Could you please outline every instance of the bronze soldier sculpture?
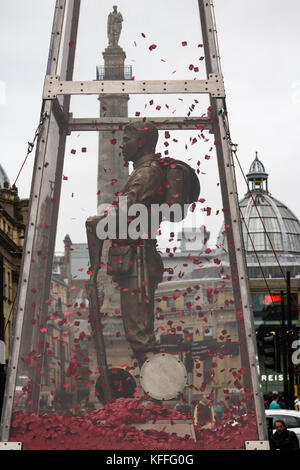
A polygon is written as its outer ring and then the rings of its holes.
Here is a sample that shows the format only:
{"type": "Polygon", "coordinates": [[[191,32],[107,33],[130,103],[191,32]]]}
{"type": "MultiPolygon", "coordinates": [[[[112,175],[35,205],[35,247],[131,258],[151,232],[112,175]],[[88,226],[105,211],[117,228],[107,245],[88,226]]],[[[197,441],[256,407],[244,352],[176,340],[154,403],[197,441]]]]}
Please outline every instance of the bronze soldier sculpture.
{"type": "MultiPolygon", "coordinates": [[[[135,240],[115,240],[110,248],[109,259],[113,262],[121,256],[124,262],[120,275],[117,270],[121,263],[114,263],[111,273],[114,279],[121,288],[121,308],[126,336],[137,358],[140,367],[149,356],[158,351],[158,346],[154,333],[154,294],[155,286],[162,280],[163,264],[160,256],[156,249],[156,239],[151,238],[150,228],[152,224],[149,220],[146,238],[135,240]]],[[[163,192],[164,176],[155,154],[155,149],[158,139],[158,131],[155,125],[149,122],[139,122],[126,126],[123,138],[122,148],[124,160],[133,162],[134,171],[130,175],[127,183],[122,191],[122,196],[126,196],[128,209],[134,204],[142,204],[146,207],[149,218],[151,218],[151,204],[161,204],[163,200],[163,192]]]]}
{"type": "MultiPolygon", "coordinates": [[[[125,162],[133,162],[133,170],[120,194],[127,202],[125,211],[120,201],[113,204],[113,216],[115,220],[116,231],[112,239],[108,255],[107,272],[119,286],[122,316],[126,337],[137,359],[140,370],[146,361],[159,352],[159,346],[154,333],[154,293],[157,284],[163,280],[163,264],[160,256],[156,249],[156,231],[161,220],[160,215],[153,227],[152,220],[154,207],[159,213],[163,204],[173,208],[174,201],[179,201],[179,206],[185,210],[180,211],[179,219],[167,218],[165,220],[182,220],[186,215],[186,208],[199,197],[200,185],[195,171],[185,163],[179,160],[169,159],[158,160],[155,150],[158,139],[158,131],[155,125],[146,121],[139,121],[125,126],[121,148],[125,162]],[[127,215],[135,212],[138,204],[147,216],[140,222],[142,229],[134,233],[129,230],[131,224],[140,218],[133,219],[127,215]]],[[[86,225],[92,275],[88,285],[90,302],[90,310],[97,350],[97,357],[105,385],[103,391],[106,402],[112,398],[109,382],[109,376],[100,317],[100,303],[96,285],[103,244],[102,232],[98,230],[106,215],[88,218],[86,225]]],[[[155,361],[160,356],[154,356],[155,361]]]]}
{"type": "MultiPolygon", "coordinates": [[[[121,310],[126,337],[137,359],[140,369],[146,359],[157,352],[159,347],[154,335],[154,294],[155,286],[162,280],[163,264],[160,256],[156,249],[156,240],[151,238],[151,234],[144,234],[149,237],[133,240],[129,238],[112,240],[112,244],[109,251],[107,271],[120,287],[121,310]]],[[[127,209],[136,203],[143,204],[147,209],[150,217],[151,211],[151,204],[161,204],[163,200],[163,192],[164,176],[155,154],[155,149],[158,139],[158,131],[155,125],[149,122],[136,122],[125,127],[121,148],[125,162],[132,161],[134,169],[122,191],[122,196],[127,198],[127,209]]],[[[96,236],[96,228],[101,216],[89,218],[86,223],[87,229],[93,283],[95,281],[99,267],[103,242],[96,236]]],[[[92,294],[92,309],[99,312],[99,300],[92,294]]],[[[107,367],[103,357],[97,357],[101,365],[107,367]]],[[[96,319],[96,324],[98,340],[100,333],[96,319]]],[[[97,349],[103,350],[103,340],[97,349]]],[[[118,221],[118,208],[116,214],[116,218],[118,221]]]]}

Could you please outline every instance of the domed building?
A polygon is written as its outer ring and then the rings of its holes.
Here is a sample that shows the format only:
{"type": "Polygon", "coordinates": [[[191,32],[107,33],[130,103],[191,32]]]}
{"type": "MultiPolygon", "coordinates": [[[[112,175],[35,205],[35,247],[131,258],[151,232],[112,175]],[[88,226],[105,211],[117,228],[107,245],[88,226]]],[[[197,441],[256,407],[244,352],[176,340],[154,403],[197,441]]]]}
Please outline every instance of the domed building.
{"type": "Polygon", "coordinates": [[[294,298],[291,306],[292,310],[292,320],[295,325],[299,324],[297,308],[300,289],[300,222],[290,209],[283,203],[277,200],[268,190],[268,176],[262,163],[256,154],[255,159],[251,165],[247,177],[249,190],[240,203],[243,234],[248,272],[252,297],[252,304],[256,326],[260,328],[270,326],[274,327],[281,324],[281,292],[285,293],[284,298],[286,304],[287,280],[289,276],[291,280],[291,291],[294,298]]]}
{"type": "Polygon", "coordinates": [[[12,332],[13,317],[12,313],[12,309],[17,290],[24,240],[29,200],[19,198],[17,188],[11,185],[8,177],[1,164],[0,167],[0,283],[1,287],[0,292],[0,339],[4,341],[6,346],[6,359],[8,359],[12,332]]]}
{"type": "Polygon", "coordinates": [[[256,157],[253,162],[247,175],[248,182],[250,189],[240,203],[245,250],[247,254],[247,261],[249,276],[252,278],[260,277],[260,268],[255,265],[258,264],[258,258],[264,266],[264,274],[270,278],[283,277],[279,264],[285,269],[290,271],[292,277],[300,276],[300,222],[288,207],[273,197],[268,190],[268,176],[262,163],[256,153],[256,157]],[[276,253],[279,263],[274,258],[274,252],[276,253]]]}
{"type": "MultiPolygon", "coordinates": [[[[249,190],[240,203],[243,234],[246,256],[255,326],[257,335],[258,345],[260,345],[263,337],[271,332],[278,331],[277,336],[282,334],[281,330],[283,319],[288,329],[290,315],[290,325],[299,329],[300,319],[299,299],[300,291],[300,223],[298,219],[288,207],[270,194],[268,187],[268,175],[257,154],[251,165],[247,177],[249,190]],[[287,292],[289,284],[291,294],[290,311],[287,292]]],[[[260,363],[261,377],[265,393],[274,390],[283,391],[283,363],[285,352],[284,352],[283,337],[280,341],[281,355],[281,369],[280,373],[273,372],[265,368],[265,358],[261,357],[260,363]]],[[[299,386],[299,373],[295,380],[299,386]]]]}
{"type": "MultiPolygon", "coordinates": [[[[276,199],[268,190],[268,177],[263,164],[256,155],[247,175],[248,190],[243,199],[239,201],[242,228],[249,278],[284,278],[283,273],[290,272],[291,277],[300,277],[300,221],[286,205],[276,199]]],[[[213,252],[224,258],[227,247],[226,234],[222,226],[217,241],[217,249],[213,252]]]]}

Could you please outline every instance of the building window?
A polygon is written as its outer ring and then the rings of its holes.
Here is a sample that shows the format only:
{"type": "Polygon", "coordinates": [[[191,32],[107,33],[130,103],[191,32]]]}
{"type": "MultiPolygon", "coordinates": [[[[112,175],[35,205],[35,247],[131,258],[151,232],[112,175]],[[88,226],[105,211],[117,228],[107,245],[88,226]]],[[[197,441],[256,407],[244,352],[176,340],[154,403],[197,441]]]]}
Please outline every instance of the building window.
{"type": "Polygon", "coordinates": [[[9,293],[8,276],[8,271],[5,267],[3,270],[3,282],[4,282],[3,286],[3,290],[4,300],[6,300],[7,301],[9,297],[9,293]]]}
{"type": "Polygon", "coordinates": [[[268,233],[268,237],[264,232],[259,232],[255,233],[251,233],[247,238],[247,251],[273,251],[269,241],[270,240],[274,249],[277,250],[283,250],[282,237],[281,233],[268,233]]]}
{"type": "Polygon", "coordinates": [[[213,330],[211,326],[205,326],[203,332],[204,337],[212,337],[213,333],[213,330]]]}
{"type": "Polygon", "coordinates": [[[7,271],[7,282],[8,290],[8,294],[7,296],[9,301],[12,301],[12,276],[11,271],[7,271]]]}
{"type": "Polygon", "coordinates": [[[191,296],[185,296],[184,299],[184,304],[186,308],[191,309],[193,306],[194,298],[191,296]]]}
{"type": "Polygon", "coordinates": [[[288,233],[287,235],[288,239],[288,245],[289,251],[291,251],[300,252],[300,235],[298,234],[292,234],[288,233]]]}
{"type": "MultiPolygon", "coordinates": [[[[256,326],[265,325],[280,325],[282,321],[281,304],[281,297],[280,292],[275,292],[270,294],[268,293],[260,293],[262,294],[255,293],[251,294],[253,314],[254,314],[254,321],[256,326]]],[[[296,293],[291,293],[294,299],[291,304],[292,314],[292,320],[293,324],[298,324],[298,314],[296,306],[294,306],[298,304],[298,297],[296,293]]],[[[284,299],[284,303],[286,309],[287,301],[285,294],[284,299]]]]}
{"type": "Polygon", "coordinates": [[[168,297],[167,300],[167,307],[170,308],[171,308],[175,306],[175,299],[172,297],[168,297]]]}
{"type": "Polygon", "coordinates": [[[205,357],[203,361],[203,382],[207,384],[209,384],[212,380],[214,375],[213,368],[213,358],[209,356],[207,357],[205,357]]]}
{"type": "Polygon", "coordinates": [[[60,265],[57,263],[56,262],[53,266],[53,274],[61,274],[61,272],[60,265]]]}
{"type": "Polygon", "coordinates": [[[206,287],[208,288],[204,288],[202,292],[203,302],[204,305],[211,304],[213,304],[215,300],[214,298],[215,296],[214,292],[212,288],[206,287]]]}
{"type": "Polygon", "coordinates": [[[193,341],[193,328],[186,328],[183,330],[184,336],[184,341],[190,343],[190,345],[193,341]]]}
{"type": "Polygon", "coordinates": [[[292,233],[298,234],[299,232],[299,225],[298,221],[296,221],[292,219],[283,219],[284,221],[285,227],[286,225],[287,232],[292,233]]]}

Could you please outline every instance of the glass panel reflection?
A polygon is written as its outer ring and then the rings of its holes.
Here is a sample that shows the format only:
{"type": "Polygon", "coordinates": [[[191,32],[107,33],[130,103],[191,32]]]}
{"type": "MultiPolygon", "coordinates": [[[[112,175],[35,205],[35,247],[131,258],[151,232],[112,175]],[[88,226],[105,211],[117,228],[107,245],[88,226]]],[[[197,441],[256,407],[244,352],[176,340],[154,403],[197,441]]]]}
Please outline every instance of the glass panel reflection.
{"type": "MultiPolygon", "coordinates": [[[[163,275],[154,290],[144,266],[154,267],[155,250],[139,253],[145,239],[141,235],[133,257],[126,257],[127,245],[119,257],[113,257],[111,247],[118,237],[111,237],[103,243],[102,252],[93,263],[88,246],[85,223],[89,216],[95,216],[101,195],[106,205],[125,192],[121,181],[128,171],[131,177],[138,168],[124,162],[119,148],[124,128],[106,132],[99,140],[99,148],[93,141],[91,153],[82,135],[72,135],[68,138],[57,232],[57,247],[53,262],[49,247],[48,229],[53,221],[54,186],[60,130],[52,119],[38,218],[31,268],[15,395],[11,440],[21,440],[25,449],[244,449],[245,441],[258,439],[253,380],[248,353],[249,340],[246,336],[240,287],[235,266],[230,265],[228,248],[233,246],[231,224],[224,226],[222,193],[220,186],[214,136],[200,127],[194,130],[163,130],[158,125],[159,137],[157,151],[161,159],[172,156],[188,163],[201,183],[201,194],[190,206],[184,223],[163,222],[157,234],[157,247],[163,263],[163,275]],[[141,359],[129,338],[133,327],[124,313],[125,291],[129,300],[142,298],[138,304],[154,302],[153,334],[157,349],[154,354],[141,359]],[[162,390],[164,376],[172,372],[173,366],[181,368],[184,381],[178,385],[178,373],[169,387],[180,386],[180,392],[170,398],[160,397],[170,391],[162,390]],[[133,267],[134,286],[126,284],[133,271],[127,270],[122,279],[109,276],[109,267],[124,268],[125,258],[133,267]],[[99,269],[95,291],[91,294],[92,267],[95,263],[99,269]],[[150,393],[142,383],[149,374],[156,389],[150,393]],[[104,190],[103,179],[91,181],[91,175],[97,175],[97,168],[107,176],[104,190]],[[114,398],[106,403],[107,379],[114,398]]],[[[268,250],[268,243],[258,224],[258,218],[252,218],[251,227],[254,244],[257,250],[268,250]]],[[[141,96],[134,104],[140,111],[131,112],[136,116],[152,114],[149,96],[141,96]]],[[[107,95],[105,105],[100,101],[101,113],[118,113],[120,108],[117,96],[110,103],[107,95]]],[[[276,248],[281,249],[282,242],[280,233],[271,233],[272,241],[276,248]]],[[[198,97],[184,96],[184,104],[194,109],[198,97]]],[[[164,107],[166,115],[171,117],[177,112],[173,103],[164,107]]],[[[208,113],[209,100],[202,100],[200,115],[208,113]]],[[[275,232],[279,229],[276,219],[267,222],[275,232]]],[[[264,206],[270,217],[274,217],[273,208],[264,206]]],[[[163,179],[164,187],[168,189],[169,181],[163,179]]],[[[142,317],[142,306],[135,317],[142,317]]],[[[140,342],[143,335],[139,331],[136,335],[140,342]]],[[[158,10],[152,17],[161,18],[158,10]]],[[[96,238],[94,248],[101,246],[96,238]]],[[[122,100],[122,110],[128,101],[122,100]]],[[[150,183],[156,184],[153,175],[150,183]]],[[[179,198],[176,191],[172,198],[179,198]]]]}

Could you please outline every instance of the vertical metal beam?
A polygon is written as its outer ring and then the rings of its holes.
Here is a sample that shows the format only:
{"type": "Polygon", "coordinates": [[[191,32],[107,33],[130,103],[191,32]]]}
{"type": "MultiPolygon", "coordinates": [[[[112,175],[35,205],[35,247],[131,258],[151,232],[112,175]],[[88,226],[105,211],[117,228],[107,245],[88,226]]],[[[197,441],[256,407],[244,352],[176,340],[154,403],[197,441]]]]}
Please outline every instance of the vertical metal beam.
{"type": "MultiPolygon", "coordinates": [[[[230,138],[225,98],[210,98],[214,123],[214,131],[222,196],[224,208],[224,216],[226,227],[229,259],[232,272],[232,279],[236,311],[242,313],[242,317],[238,319],[238,324],[240,339],[244,339],[245,347],[241,347],[241,358],[247,369],[251,390],[253,390],[258,436],[262,440],[267,440],[267,430],[261,386],[259,382],[258,369],[258,358],[256,341],[253,318],[250,306],[249,288],[246,261],[243,241],[242,230],[239,213],[239,205],[230,138]]],[[[207,73],[221,73],[220,61],[214,13],[213,0],[198,0],[202,30],[207,73]]]]}
{"type": "MultiPolygon", "coordinates": [[[[58,140],[57,155],[51,155],[50,171],[45,175],[45,168],[48,142],[58,130],[52,110],[52,101],[43,101],[41,116],[48,115],[38,139],[33,173],[28,220],[25,239],[19,286],[12,345],[1,422],[1,441],[8,441],[12,414],[12,405],[14,396],[20,350],[24,319],[30,304],[32,283],[36,279],[42,280],[42,288],[39,293],[40,305],[44,306],[50,289],[51,270],[53,259],[60,194],[66,136],[64,131],[53,140],[58,140]],[[40,265],[32,263],[33,255],[40,243],[47,254],[47,261],[40,265]],[[51,208],[43,215],[46,199],[42,184],[46,182],[53,187],[51,208]],[[39,230],[41,222],[45,222],[45,217],[49,217],[47,221],[50,229],[39,230]]],[[[61,69],[61,76],[72,78],[80,4],[80,0],[69,0],[68,13],[66,21],[64,46],[61,69]]],[[[67,0],[57,0],[55,9],[47,68],[47,73],[55,75],[57,72],[60,55],[62,34],[67,0]]],[[[64,113],[69,111],[69,99],[63,100],[64,113]]],[[[33,402],[34,409],[38,406],[35,396],[33,402]]]]}
{"type": "Polygon", "coordinates": [[[288,349],[287,353],[288,367],[289,389],[288,398],[288,409],[294,409],[294,384],[295,380],[294,375],[294,365],[292,359],[292,348],[293,336],[292,313],[292,303],[291,284],[291,280],[290,271],[286,271],[287,287],[287,312],[288,344],[288,349]]]}
{"type": "Polygon", "coordinates": [[[66,5],[66,0],[57,0],[56,3],[54,14],[53,24],[52,28],[48,59],[47,69],[46,73],[51,75],[57,73],[59,55],[61,42],[63,27],[64,17],[66,5]]]}
{"type": "Polygon", "coordinates": [[[286,330],[287,328],[286,324],[285,311],[285,307],[284,294],[283,290],[280,291],[281,305],[281,333],[282,357],[283,378],[284,384],[284,391],[285,401],[289,395],[289,391],[288,370],[287,362],[288,356],[288,338],[286,330]]]}
{"type": "MultiPolygon", "coordinates": [[[[81,0],[69,0],[69,5],[66,22],[66,28],[64,36],[64,41],[62,57],[61,70],[60,76],[61,80],[72,81],[73,77],[75,57],[79,20],[81,0]]],[[[63,112],[68,115],[69,111],[70,101],[70,96],[64,96],[61,102],[63,112]]]]}
{"type": "Polygon", "coordinates": [[[4,311],[3,298],[4,292],[3,294],[4,284],[4,268],[3,257],[4,256],[0,255],[0,340],[3,340],[5,343],[5,337],[4,333],[5,327],[5,320],[4,311]]]}
{"type": "MultiPolygon", "coordinates": [[[[27,226],[25,236],[23,254],[16,307],[11,349],[9,361],[3,408],[1,419],[1,440],[7,442],[9,437],[12,413],[12,407],[15,390],[18,362],[20,354],[21,341],[24,319],[29,276],[36,228],[36,221],[38,210],[40,189],[42,181],[44,161],[49,131],[49,119],[46,119],[40,135],[38,139],[33,173],[34,175],[32,182],[27,226]]],[[[59,53],[65,12],[66,0],[57,0],[55,8],[53,24],[50,44],[47,70],[50,74],[54,74],[57,70],[59,53]]],[[[45,113],[51,113],[52,104],[43,102],[41,113],[41,117],[45,113]]]]}
{"type": "MultiPolygon", "coordinates": [[[[65,150],[66,140],[67,136],[66,129],[60,129],[57,155],[51,156],[54,167],[52,171],[53,192],[52,197],[51,211],[48,216],[48,220],[44,220],[50,225],[47,236],[48,240],[46,249],[47,253],[47,261],[44,270],[44,293],[43,295],[44,301],[48,299],[52,274],[52,266],[55,247],[56,235],[61,189],[65,150]]],[[[74,65],[77,35],[81,0],[69,0],[68,10],[67,11],[63,46],[61,66],[61,71],[60,75],[71,81],[73,76],[74,65]]],[[[70,96],[64,96],[59,98],[63,113],[67,116],[69,112],[70,104],[70,96]]],[[[52,106],[49,101],[45,101],[51,119],[56,122],[55,118],[52,112],[52,106]]]]}
{"type": "MultiPolygon", "coordinates": [[[[3,295],[4,283],[4,270],[3,257],[4,256],[0,255],[0,341],[3,341],[4,345],[5,343],[5,326],[4,305],[3,295]]],[[[0,407],[2,407],[3,399],[4,395],[5,381],[5,367],[1,360],[0,361],[0,407]]],[[[4,349],[4,360],[5,358],[5,353],[6,355],[5,348],[4,349]]]]}
{"type": "MultiPolygon", "coordinates": [[[[45,239],[40,250],[47,253],[45,262],[43,266],[39,268],[39,273],[38,278],[42,277],[44,281],[42,285],[42,290],[40,294],[40,305],[44,305],[40,320],[42,324],[47,316],[47,304],[45,303],[49,296],[52,274],[52,268],[56,237],[58,216],[61,190],[62,179],[66,140],[66,129],[63,128],[59,130],[59,136],[57,152],[55,155],[51,155],[51,182],[53,186],[53,191],[51,195],[51,205],[42,213],[42,205],[46,202],[41,198],[40,220],[50,226],[44,234],[45,239]]],[[[62,52],[61,68],[60,75],[72,81],[73,75],[77,35],[81,0],[69,0],[68,5],[65,23],[65,28],[62,52]]],[[[32,411],[38,412],[39,406],[39,396],[40,394],[39,383],[41,379],[37,371],[34,370],[35,378],[34,376],[32,391],[32,411]]],[[[60,103],[64,114],[68,116],[70,105],[70,96],[64,96],[60,98],[60,103]]],[[[56,126],[56,120],[53,113],[52,106],[47,100],[45,105],[49,108],[48,113],[50,116],[50,126],[52,121],[56,126]]],[[[41,187],[39,193],[41,196],[41,187]]]]}

